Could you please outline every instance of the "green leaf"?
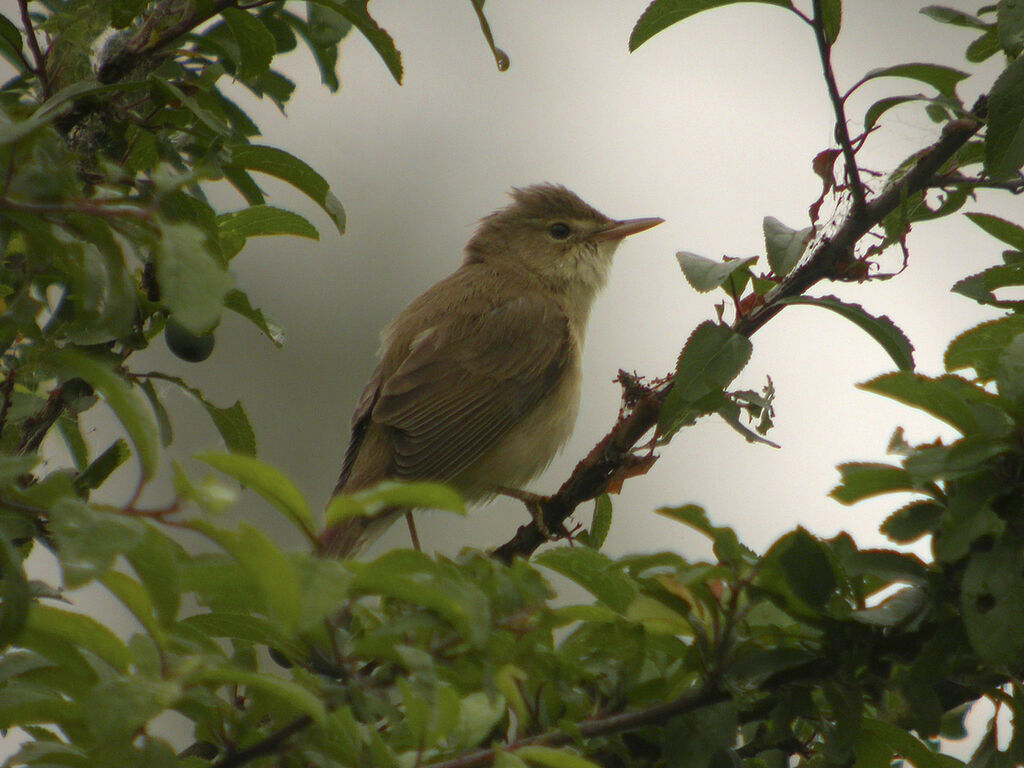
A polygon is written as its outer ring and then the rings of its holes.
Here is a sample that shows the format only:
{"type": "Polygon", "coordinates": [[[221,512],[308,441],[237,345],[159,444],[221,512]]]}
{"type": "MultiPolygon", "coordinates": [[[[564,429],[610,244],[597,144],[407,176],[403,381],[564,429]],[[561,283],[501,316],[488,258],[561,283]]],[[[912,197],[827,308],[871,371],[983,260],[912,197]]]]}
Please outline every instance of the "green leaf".
{"type": "Polygon", "coordinates": [[[217,224],[222,237],[247,239],[254,236],[291,235],[318,240],[319,234],[315,227],[303,217],[297,213],[267,205],[256,205],[234,212],[223,214],[217,217],[217,224]]]}
{"type": "Polygon", "coordinates": [[[723,285],[737,270],[744,269],[756,261],[758,257],[750,257],[742,259],[730,259],[719,262],[689,252],[681,251],[675,254],[685,277],[692,287],[699,292],[708,292],[723,285]]]}
{"type": "Polygon", "coordinates": [[[778,277],[785,277],[798,263],[808,243],[813,232],[813,228],[809,227],[799,230],[791,229],[775,218],[768,216],[763,219],[763,228],[768,260],[773,273],[778,277]]]}
{"type": "Polygon", "coordinates": [[[248,170],[261,172],[287,182],[319,204],[332,220],[339,232],[343,234],[345,229],[345,213],[341,204],[331,191],[327,181],[307,163],[284,151],[273,147],[249,144],[243,144],[230,147],[230,163],[234,166],[248,170]]]}
{"type": "Polygon", "coordinates": [[[1019,547],[1008,541],[999,543],[989,551],[972,553],[963,577],[960,606],[969,640],[976,653],[992,666],[1014,668],[1024,661],[1024,611],[1020,610],[1024,602],[1024,564],[1019,547]]]}
{"type": "Polygon", "coordinates": [[[887,315],[877,316],[869,314],[861,305],[844,302],[833,296],[817,297],[796,296],[781,299],[778,303],[794,305],[818,306],[832,311],[847,319],[868,333],[873,339],[879,343],[900,370],[912,370],[914,366],[913,353],[913,346],[905,335],[887,315]]]}
{"type": "Polygon", "coordinates": [[[226,270],[219,264],[208,246],[205,233],[193,225],[164,222],[161,227],[161,235],[155,253],[157,282],[159,286],[161,303],[185,329],[196,335],[203,335],[214,329],[219,321],[225,297],[233,282],[226,270]]]}
{"type": "Polygon", "coordinates": [[[691,423],[699,416],[715,410],[720,406],[722,390],[732,381],[745,366],[752,352],[751,342],[726,326],[705,321],[694,330],[679,356],[675,374],[675,382],[659,415],[658,431],[667,437],[687,423],[691,423]]]}
{"type": "Polygon", "coordinates": [[[970,367],[974,369],[979,379],[990,380],[995,377],[999,359],[1003,352],[1014,338],[1024,332],[1024,315],[1014,314],[978,325],[962,333],[951,342],[945,351],[944,364],[948,372],[970,367]]]}
{"type": "Polygon", "coordinates": [[[173,103],[179,103],[184,107],[201,123],[208,129],[223,139],[229,138],[232,133],[231,127],[212,111],[203,107],[196,99],[188,95],[176,85],[154,73],[149,76],[146,81],[154,90],[160,92],[169,101],[173,103]]]}
{"type": "Polygon", "coordinates": [[[400,54],[395,47],[392,38],[372,19],[367,10],[368,0],[347,0],[343,3],[339,0],[306,0],[312,4],[320,5],[335,11],[348,20],[359,30],[375,49],[385,63],[396,82],[400,84],[402,80],[403,71],[400,54]]]}
{"type": "Polygon", "coordinates": [[[1024,264],[1018,263],[1012,263],[993,267],[963,279],[954,284],[951,290],[972,299],[978,303],[1007,308],[1017,308],[1024,303],[1018,300],[1001,300],[996,297],[994,291],[1000,288],[1024,285],[1024,264]]]}
{"type": "Polygon", "coordinates": [[[384,481],[368,489],[354,493],[352,497],[372,514],[376,511],[390,507],[433,509],[465,514],[465,506],[460,494],[449,486],[439,483],[420,481],[414,482],[384,481]]]}
{"type": "Polygon", "coordinates": [[[317,723],[323,723],[328,713],[322,701],[312,692],[294,682],[268,674],[248,671],[228,666],[202,668],[190,676],[190,682],[200,684],[235,685],[244,686],[251,690],[265,694],[289,705],[297,711],[309,716],[317,723]]]}
{"type": "Polygon", "coordinates": [[[581,756],[575,751],[568,748],[559,749],[541,746],[526,746],[518,749],[513,754],[531,764],[548,768],[601,768],[597,764],[581,756]]]}
{"type": "Polygon", "coordinates": [[[633,581],[609,558],[591,549],[579,547],[573,548],[561,547],[541,553],[536,559],[537,564],[550,568],[574,581],[587,590],[603,603],[619,613],[624,613],[628,607],[636,598],[637,588],[633,581]]]}
{"type": "Polygon", "coordinates": [[[130,457],[131,452],[126,442],[119,438],[112,444],[84,470],[75,477],[74,484],[77,491],[85,493],[101,486],[112,473],[130,457]]]}
{"type": "Polygon", "coordinates": [[[876,605],[871,607],[854,610],[851,614],[852,619],[860,623],[882,627],[895,627],[921,614],[928,604],[927,591],[920,587],[906,587],[899,590],[876,605]]]}
{"type": "Polygon", "coordinates": [[[26,72],[25,64],[21,57],[23,46],[20,30],[6,16],[0,15],[0,53],[18,72],[26,72]]]}
{"type": "Polygon", "coordinates": [[[123,642],[106,627],[90,617],[83,614],[37,604],[33,604],[29,610],[25,631],[42,635],[48,635],[65,640],[77,647],[89,651],[120,672],[126,672],[131,662],[131,654],[123,642]]]}
{"type": "Polygon", "coordinates": [[[103,399],[113,412],[129,436],[141,466],[143,481],[151,478],[156,469],[159,453],[159,435],[153,412],[136,396],[128,382],[112,369],[110,362],[68,348],[55,352],[52,359],[56,367],[64,372],[61,378],[65,381],[76,376],[85,380],[103,399]]]}
{"type": "MultiPolygon", "coordinates": [[[[747,0],[653,0],[637,21],[629,38],[629,51],[633,51],[656,34],[669,27],[699,12],[747,0]]],[[[792,9],[791,0],[749,0],[750,1],[792,9]]]]}
{"type": "Polygon", "coordinates": [[[60,552],[60,566],[65,585],[69,588],[79,587],[100,576],[110,568],[115,558],[135,546],[141,538],[142,526],[140,522],[124,516],[100,511],[92,508],[77,498],[63,498],[53,506],[50,516],[50,527],[60,552]]]}
{"type": "Polygon", "coordinates": [[[607,493],[602,493],[595,501],[595,505],[591,528],[589,532],[589,546],[596,550],[600,550],[606,539],[611,526],[613,512],[612,503],[607,493]]]}
{"type": "Polygon", "coordinates": [[[868,497],[891,492],[916,490],[909,475],[903,468],[883,463],[854,463],[841,463],[838,468],[841,475],[840,484],[828,494],[841,503],[849,505],[868,497]]]}
{"type": "Polygon", "coordinates": [[[705,510],[697,505],[689,504],[678,507],[663,507],[655,510],[659,514],[687,525],[707,536],[714,544],[714,554],[721,562],[737,565],[752,558],[752,552],[740,543],[735,531],[729,527],[713,525],[708,518],[705,510]]]}
{"type": "Polygon", "coordinates": [[[932,86],[942,95],[952,98],[956,97],[955,89],[958,83],[970,75],[952,67],[928,63],[919,63],[915,62],[874,69],[865,74],[861,81],[862,83],[871,80],[886,77],[898,77],[916,80],[932,86]]]}
{"type": "Polygon", "coordinates": [[[0,651],[5,650],[18,637],[26,623],[28,616],[30,601],[29,587],[21,558],[5,536],[0,536],[0,651]]]}
{"type": "Polygon", "coordinates": [[[825,35],[826,40],[830,45],[835,42],[839,35],[841,27],[842,15],[842,5],[841,0],[822,0],[822,25],[825,35]]]}
{"type": "Polygon", "coordinates": [[[1016,403],[1020,403],[1024,397],[1024,333],[1014,338],[1000,353],[995,365],[994,374],[998,391],[1001,396],[1009,399],[1016,403]]]}
{"type": "Polygon", "coordinates": [[[1002,49],[1012,58],[1019,56],[1024,48],[1024,8],[1018,0],[999,0],[997,7],[997,32],[1002,49]]]}
{"type": "Polygon", "coordinates": [[[919,12],[937,21],[958,26],[979,29],[987,29],[990,25],[986,23],[976,16],[964,12],[953,8],[942,6],[926,6],[919,12]]]}
{"type": "Polygon", "coordinates": [[[1003,400],[958,376],[950,375],[931,378],[905,371],[883,375],[857,386],[862,389],[889,397],[922,410],[958,429],[965,435],[974,432],[984,432],[999,435],[1009,426],[1004,413],[1000,415],[1006,405],[1003,400]]]}
{"type": "Polygon", "coordinates": [[[943,507],[933,501],[921,499],[911,502],[890,515],[882,524],[879,530],[895,543],[904,544],[911,543],[932,532],[936,529],[943,513],[943,507]]]}
{"type": "Polygon", "coordinates": [[[288,559],[266,535],[251,526],[243,525],[236,534],[216,528],[202,520],[190,520],[188,525],[215,542],[235,559],[255,584],[262,598],[268,614],[287,635],[294,633],[298,622],[301,604],[301,591],[296,573],[288,559]]]}
{"type": "Polygon", "coordinates": [[[233,478],[243,485],[253,490],[273,505],[302,532],[312,541],[316,540],[315,524],[305,500],[295,485],[279,470],[251,456],[239,454],[231,454],[206,452],[199,454],[195,457],[233,478]]]}
{"type": "Polygon", "coordinates": [[[277,48],[274,38],[259,18],[243,10],[230,7],[220,11],[238,47],[240,60],[236,76],[243,80],[254,78],[268,70],[277,48]]]}
{"type": "Polygon", "coordinates": [[[254,456],[257,450],[255,433],[241,402],[237,401],[231,406],[223,408],[209,402],[199,390],[190,386],[180,377],[161,375],[161,379],[175,384],[200,403],[205,410],[224,441],[225,445],[232,453],[254,456]]]}
{"type": "Polygon", "coordinates": [[[262,617],[245,613],[234,613],[223,611],[192,615],[182,622],[210,637],[226,638],[252,644],[262,644],[283,653],[292,660],[301,661],[307,654],[307,650],[302,643],[288,637],[271,621],[262,617]]]}
{"type": "Polygon", "coordinates": [[[123,553],[144,586],[160,621],[165,627],[175,622],[181,602],[181,576],[178,561],[180,546],[151,526],[146,526],[142,536],[133,548],[123,553]]]}
{"type": "Polygon", "coordinates": [[[775,564],[780,570],[791,592],[811,607],[820,610],[827,604],[837,586],[836,573],[822,543],[800,526],[796,530],[784,536],[775,542],[763,558],[763,562],[775,564]]]}
{"type": "MultiPolygon", "coordinates": [[[[338,43],[323,45],[318,42],[318,36],[311,29],[312,24],[307,23],[294,14],[284,13],[284,20],[303,38],[313,55],[319,69],[322,83],[332,92],[336,92],[340,86],[337,74],[338,43]]],[[[333,14],[340,18],[340,14],[325,8],[307,4],[310,18],[314,18],[312,12],[314,8],[318,8],[325,14],[333,14]]],[[[351,26],[350,22],[343,19],[343,23],[351,26]]]]}
{"type": "MultiPolygon", "coordinates": [[[[900,727],[874,718],[865,717],[861,719],[858,740],[875,744],[884,744],[888,748],[885,760],[886,765],[891,764],[890,756],[897,755],[917,768],[962,768],[965,764],[957,759],[934,751],[932,747],[916,738],[909,732],[900,727]]],[[[858,756],[861,748],[858,743],[858,756]]]]}
{"type": "Polygon", "coordinates": [[[993,215],[982,213],[966,213],[965,216],[990,235],[1020,251],[1024,251],[1024,228],[1007,220],[993,215]]]}
{"type": "Polygon", "coordinates": [[[146,0],[121,0],[110,5],[110,11],[111,25],[117,29],[124,29],[130,25],[146,4],[146,0]]]}
{"type": "Polygon", "coordinates": [[[672,756],[674,760],[670,765],[688,768],[715,768],[737,765],[738,759],[732,751],[735,744],[738,725],[736,706],[733,702],[727,701],[700,708],[668,720],[664,729],[662,748],[663,754],[672,756]]]}
{"type": "Polygon", "coordinates": [[[907,95],[884,97],[878,100],[871,105],[865,113],[863,120],[865,131],[869,131],[873,128],[884,113],[895,107],[909,102],[927,100],[925,97],[919,94],[907,95]]]}
{"type": "Polygon", "coordinates": [[[285,333],[283,328],[275,321],[264,314],[260,309],[252,307],[248,295],[236,289],[231,289],[225,299],[225,307],[248,320],[267,336],[270,341],[277,347],[283,347],[285,340],[285,333]]]}
{"type": "Polygon", "coordinates": [[[1018,57],[1007,66],[997,79],[989,94],[984,168],[987,174],[994,180],[1008,179],[1014,176],[1024,163],[1024,57],[1018,57]]]}
{"type": "Polygon", "coordinates": [[[157,620],[152,602],[144,587],[138,582],[120,571],[109,570],[98,579],[131,613],[139,622],[148,634],[159,647],[164,646],[165,636],[157,620]]]}

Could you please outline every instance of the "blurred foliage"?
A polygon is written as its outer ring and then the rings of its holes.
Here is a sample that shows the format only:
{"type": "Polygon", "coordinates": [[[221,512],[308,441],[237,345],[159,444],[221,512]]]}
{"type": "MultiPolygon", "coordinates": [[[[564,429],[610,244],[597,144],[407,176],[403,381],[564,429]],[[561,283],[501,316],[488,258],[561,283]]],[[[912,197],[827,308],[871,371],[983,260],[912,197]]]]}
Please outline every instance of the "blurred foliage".
{"type": "MultiPolygon", "coordinates": [[[[823,540],[798,527],[758,555],[694,504],[658,511],[712,541],[714,561],[696,563],[668,551],[612,559],[599,551],[613,521],[610,499],[598,497],[592,526],[576,542],[506,566],[475,550],[450,559],[399,549],[366,563],[318,558],[315,541],[324,523],[398,504],[462,510],[449,489],[429,484],[390,485],[333,501],[321,517],[285,475],[256,459],[256,439],[242,405],[216,406],[182,378],[132,370],[130,355],[163,337],[174,354],[197,363],[210,354],[223,310],[242,315],[277,345],[282,330],[234,285],[229,266],[251,236],[319,236],[305,216],[267,204],[258,175],[281,178],[308,196],[343,231],[344,209],[308,161],[253,141],[259,130],[223,87],[244,88],[283,106],[296,86],[275,66],[278,56],[305,45],[334,91],[339,44],[353,28],[369,40],[396,81],[403,72],[398,50],[359,0],[240,2],[225,0],[22,0],[17,17],[0,16],[0,52],[17,72],[0,90],[0,303],[0,728],[22,742],[4,766],[501,766],[889,766],[896,758],[922,768],[962,765],[939,751],[939,737],[959,738],[971,703],[987,698],[1019,719],[1024,709],[1024,304],[1005,289],[1024,285],[1024,227],[985,213],[966,214],[1004,246],[1001,263],[958,282],[952,290],[1000,314],[951,341],[941,376],[915,372],[911,344],[890,319],[833,297],[789,297],[845,316],[882,345],[898,369],[861,386],[933,415],[958,430],[956,441],[913,445],[897,430],[889,446],[892,462],[844,463],[834,497],[847,505],[884,492],[912,492],[914,500],[893,512],[882,528],[896,545],[931,538],[930,562],[894,549],[862,549],[846,535],[823,540]],[[172,383],[203,405],[230,451],[200,457],[221,475],[196,480],[173,465],[175,500],[163,509],[139,508],[139,494],[163,464],[174,433],[155,382],[172,383]],[[236,502],[238,482],[267,499],[310,543],[306,551],[285,551],[256,527],[226,529],[216,515],[236,502]],[[75,589],[100,584],[138,623],[129,638],[74,608],[75,589]],[[138,490],[121,505],[92,498],[113,472],[130,461],[137,467],[138,490]],[[82,433],[81,415],[96,407],[110,410],[124,434],[97,448],[82,433]],[[60,586],[32,579],[23,562],[37,545],[52,551],[61,566],[60,586]],[[235,186],[248,204],[238,211],[213,211],[203,190],[219,180],[235,186]],[[591,596],[577,605],[554,601],[551,574],[574,580],[591,596]],[[167,712],[186,724],[190,744],[173,746],[155,719],[167,712]],[[70,462],[44,461],[47,440],[64,442],[70,462]],[[196,552],[182,546],[183,534],[206,541],[196,552]]],[[[934,189],[908,197],[876,229],[877,237],[845,265],[847,279],[873,279],[874,255],[902,246],[912,224],[956,213],[979,188],[1020,192],[1024,144],[1024,15],[1016,2],[1002,0],[973,14],[932,5],[926,15],[972,32],[968,63],[1002,55],[1006,65],[980,109],[968,109],[956,94],[966,72],[920,62],[872,70],[856,84],[886,77],[928,86],[935,95],[888,95],[866,110],[864,131],[880,130],[888,110],[922,106],[937,124],[985,118],[980,131],[936,176],[934,189]]],[[[769,302],[817,239],[817,202],[807,229],[764,218],[767,272],[755,273],[757,258],[713,260],[681,251],[684,277],[700,292],[725,291],[717,321],[700,324],[686,342],[659,423],[659,441],[715,412],[751,440],[767,441],[773,391],[727,391],[750,357],[751,341],[721,321],[730,304],[738,315],[769,302]]],[[[730,0],[653,0],[632,31],[633,49],[676,22],[730,0]]],[[[997,736],[994,717],[970,765],[996,768],[1024,763],[1024,739],[1012,725],[997,736]]],[[[840,0],[814,0],[810,14],[786,0],[765,0],[808,21],[828,49],[842,37],[840,0]]],[[[834,179],[838,150],[825,150],[815,163],[828,195],[845,200],[851,178],[834,179]]],[[[471,0],[485,38],[502,70],[509,57],[495,46],[481,0],[471,0]]],[[[885,183],[913,169],[912,156],[885,183]]]]}

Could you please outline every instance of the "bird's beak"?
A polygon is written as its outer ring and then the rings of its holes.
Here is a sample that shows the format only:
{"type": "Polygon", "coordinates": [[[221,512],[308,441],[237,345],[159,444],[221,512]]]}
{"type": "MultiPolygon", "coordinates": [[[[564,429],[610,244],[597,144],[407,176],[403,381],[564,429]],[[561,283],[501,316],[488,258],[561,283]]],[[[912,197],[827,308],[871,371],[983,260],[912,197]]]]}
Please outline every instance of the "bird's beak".
{"type": "Polygon", "coordinates": [[[614,221],[593,234],[590,239],[599,241],[610,240],[619,240],[627,236],[644,231],[657,225],[663,223],[664,219],[656,217],[614,221]]]}

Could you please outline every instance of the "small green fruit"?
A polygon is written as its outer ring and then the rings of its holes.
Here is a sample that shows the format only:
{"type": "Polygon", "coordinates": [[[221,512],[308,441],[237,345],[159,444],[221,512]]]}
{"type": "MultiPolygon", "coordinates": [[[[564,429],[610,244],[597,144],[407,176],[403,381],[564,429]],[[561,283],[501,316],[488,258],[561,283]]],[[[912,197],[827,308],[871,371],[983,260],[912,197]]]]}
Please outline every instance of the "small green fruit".
{"type": "Polygon", "coordinates": [[[212,331],[202,335],[198,335],[186,329],[171,317],[167,322],[164,333],[166,343],[171,352],[176,356],[188,362],[201,362],[207,359],[212,352],[215,344],[215,338],[212,331]]]}

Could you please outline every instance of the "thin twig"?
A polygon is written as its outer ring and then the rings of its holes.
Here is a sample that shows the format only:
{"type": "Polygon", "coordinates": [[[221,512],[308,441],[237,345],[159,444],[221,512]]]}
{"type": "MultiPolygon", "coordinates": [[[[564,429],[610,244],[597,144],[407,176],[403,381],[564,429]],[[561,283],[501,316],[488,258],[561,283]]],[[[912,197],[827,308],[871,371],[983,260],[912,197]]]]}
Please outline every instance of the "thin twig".
{"type": "Polygon", "coordinates": [[[855,215],[862,215],[866,204],[865,193],[861,182],[853,145],[848,131],[843,98],[839,92],[831,61],[831,43],[826,36],[822,6],[822,0],[813,0],[813,27],[826,84],[836,120],[835,131],[844,159],[847,182],[853,197],[855,215]]]}
{"type": "Polygon", "coordinates": [[[236,768],[256,759],[275,753],[293,736],[308,728],[314,722],[310,716],[300,716],[288,724],[261,740],[243,749],[229,752],[222,758],[213,762],[210,768],[236,768]]]}
{"type": "Polygon", "coordinates": [[[50,84],[47,76],[45,55],[40,48],[35,29],[28,10],[28,0],[18,0],[19,10],[27,41],[35,62],[35,67],[29,67],[40,81],[40,91],[43,101],[50,97],[50,84]]]}

